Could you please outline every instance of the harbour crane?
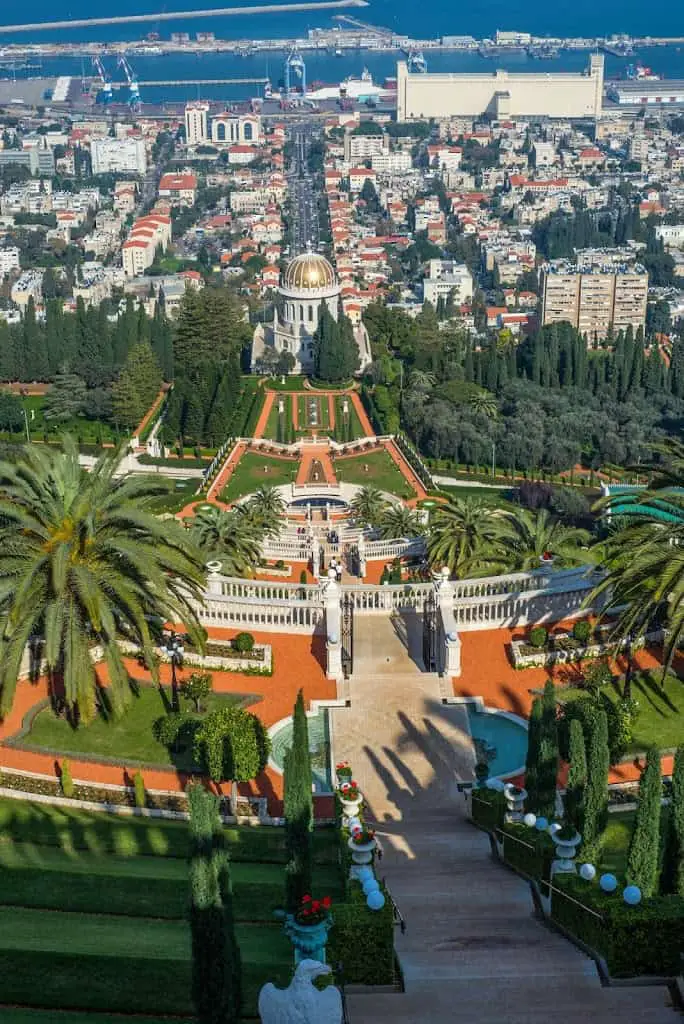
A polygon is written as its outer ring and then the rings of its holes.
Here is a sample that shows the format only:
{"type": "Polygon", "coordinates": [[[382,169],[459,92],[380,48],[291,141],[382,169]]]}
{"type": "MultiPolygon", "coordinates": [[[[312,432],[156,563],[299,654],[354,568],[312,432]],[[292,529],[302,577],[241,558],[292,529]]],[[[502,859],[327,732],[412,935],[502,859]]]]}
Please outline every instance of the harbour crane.
{"type": "Polygon", "coordinates": [[[96,55],[92,57],[92,63],[96,70],[101,83],[104,103],[107,104],[112,100],[113,94],[112,82],[106,72],[100,57],[96,55]]]}
{"type": "Polygon", "coordinates": [[[129,104],[134,111],[140,111],[141,99],[139,87],[137,79],[126,57],[125,53],[121,53],[118,58],[117,65],[122,68],[126,79],[129,90],[129,104]]]}
{"type": "Polygon", "coordinates": [[[290,100],[293,89],[292,74],[301,80],[301,90],[302,98],[306,97],[306,67],[303,59],[295,47],[289,53],[285,61],[284,70],[284,75],[286,99],[290,100]]]}

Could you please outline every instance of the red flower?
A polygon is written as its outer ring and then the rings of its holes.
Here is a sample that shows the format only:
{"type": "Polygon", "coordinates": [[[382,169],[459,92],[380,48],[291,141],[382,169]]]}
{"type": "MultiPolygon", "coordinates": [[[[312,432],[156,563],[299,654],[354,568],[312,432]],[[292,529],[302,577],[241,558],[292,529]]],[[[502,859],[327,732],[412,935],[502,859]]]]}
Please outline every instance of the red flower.
{"type": "Polygon", "coordinates": [[[321,907],[320,901],[316,900],[315,899],[312,903],[311,908],[314,913],[317,913],[320,909],[320,905],[321,907]]]}
{"type": "Polygon", "coordinates": [[[329,909],[331,905],[331,897],[327,896],[323,898],[322,903],[324,909],[329,909]]]}
{"type": "Polygon", "coordinates": [[[312,899],[311,895],[307,894],[302,896],[302,903],[310,903],[312,899]]]}
{"type": "Polygon", "coordinates": [[[357,787],[358,785],[358,783],[354,780],[351,781],[351,786],[353,787],[357,787]]]}
{"type": "Polygon", "coordinates": [[[308,908],[306,908],[302,910],[302,916],[305,917],[309,916],[311,912],[308,908]]]}

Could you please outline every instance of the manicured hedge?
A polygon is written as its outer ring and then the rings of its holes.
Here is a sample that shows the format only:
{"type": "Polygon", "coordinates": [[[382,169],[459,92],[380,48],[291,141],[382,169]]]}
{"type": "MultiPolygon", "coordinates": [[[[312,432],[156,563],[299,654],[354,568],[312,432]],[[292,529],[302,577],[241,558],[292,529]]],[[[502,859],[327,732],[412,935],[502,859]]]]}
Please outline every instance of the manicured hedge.
{"type": "Polygon", "coordinates": [[[482,789],[473,789],[471,801],[471,815],[473,820],[479,827],[491,831],[495,830],[503,825],[505,808],[505,800],[502,793],[484,788],[482,789]]]}
{"type": "MultiPolygon", "coordinates": [[[[186,876],[180,879],[116,874],[107,874],[106,869],[101,872],[91,873],[52,869],[3,867],[0,871],[0,905],[78,912],[172,919],[185,919],[188,909],[188,882],[186,876]]],[[[251,882],[234,881],[233,907],[237,921],[260,921],[273,922],[273,912],[283,906],[283,883],[279,872],[272,882],[260,880],[251,882]]]]}
{"type": "MultiPolygon", "coordinates": [[[[91,812],[7,799],[0,801],[0,837],[18,841],[57,846],[63,849],[87,849],[94,853],[114,853],[122,856],[149,855],[186,858],[189,852],[188,831],[186,822],[162,822],[148,818],[118,817],[102,812],[91,812]]],[[[233,860],[272,863],[285,863],[284,830],[273,827],[225,827],[224,834],[233,860]]],[[[314,862],[321,864],[336,863],[336,839],[331,831],[321,830],[313,834],[314,862]]]]}
{"type": "Polygon", "coordinates": [[[680,972],[680,955],[684,947],[684,898],[677,896],[658,896],[643,901],[638,907],[628,907],[618,893],[610,895],[602,893],[597,883],[586,883],[575,877],[562,878],[557,875],[553,884],[562,892],[552,891],[551,917],[604,956],[611,973],[617,977],[630,977],[643,975],[674,976],[680,972]],[[567,899],[564,892],[589,909],[567,899]],[[602,919],[597,918],[590,910],[596,911],[602,919]]]}
{"type": "MultiPolygon", "coordinates": [[[[191,960],[138,958],[133,954],[128,958],[102,955],[65,954],[52,951],[20,950],[0,950],[0,969],[3,1002],[58,1009],[62,1008],[125,1013],[150,1013],[175,1015],[192,1014],[191,983],[191,960]]],[[[243,962],[244,1012],[246,1016],[256,1016],[259,989],[267,980],[284,987],[289,983],[292,973],[291,968],[281,963],[264,963],[252,964],[243,962]]]]}
{"type": "Polygon", "coordinates": [[[334,924],[329,934],[327,950],[327,961],[335,968],[339,962],[343,965],[344,982],[350,984],[379,985],[393,984],[394,979],[394,929],[391,903],[387,892],[385,905],[380,911],[372,911],[366,905],[366,897],[358,883],[352,883],[345,903],[332,905],[334,924]]]}
{"type": "Polygon", "coordinates": [[[540,881],[549,881],[551,864],[554,858],[554,846],[547,832],[541,833],[524,825],[514,824],[507,824],[502,827],[503,841],[503,857],[506,862],[528,877],[540,881]]]}

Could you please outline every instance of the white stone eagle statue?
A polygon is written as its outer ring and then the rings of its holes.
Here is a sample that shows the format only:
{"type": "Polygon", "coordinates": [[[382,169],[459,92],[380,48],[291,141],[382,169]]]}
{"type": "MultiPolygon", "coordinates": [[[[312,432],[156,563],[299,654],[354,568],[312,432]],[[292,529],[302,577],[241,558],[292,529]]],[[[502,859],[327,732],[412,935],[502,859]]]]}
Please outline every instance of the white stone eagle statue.
{"type": "Polygon", "coordinates": [[[340,992],[332,984],[320,991],[313,984],[314,978],[330,973],[330,967],[316,960],[305,959],[298,964],[292,981],[286,989],[280,989],[269,982],[263,986],[259,994],[258,1007],[262,1024],[342,1024],[342,1002],[340,992]]]}

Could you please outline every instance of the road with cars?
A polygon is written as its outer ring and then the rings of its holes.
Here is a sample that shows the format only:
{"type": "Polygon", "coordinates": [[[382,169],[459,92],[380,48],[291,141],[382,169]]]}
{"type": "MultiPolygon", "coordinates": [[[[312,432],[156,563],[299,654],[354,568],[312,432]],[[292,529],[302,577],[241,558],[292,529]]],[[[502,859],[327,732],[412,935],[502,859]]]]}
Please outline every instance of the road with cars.
{"type": "Polygon", "coordinates": [[[309,150],[316,128],[315,124],[299,123],[292,126],[290,136],[295,148],[288,177],[291,202],[293,256],[310,248],[317,251],[320,244],[320,232],[317,197],[313,175],[309,172],[308,161],[309,150]]]}

